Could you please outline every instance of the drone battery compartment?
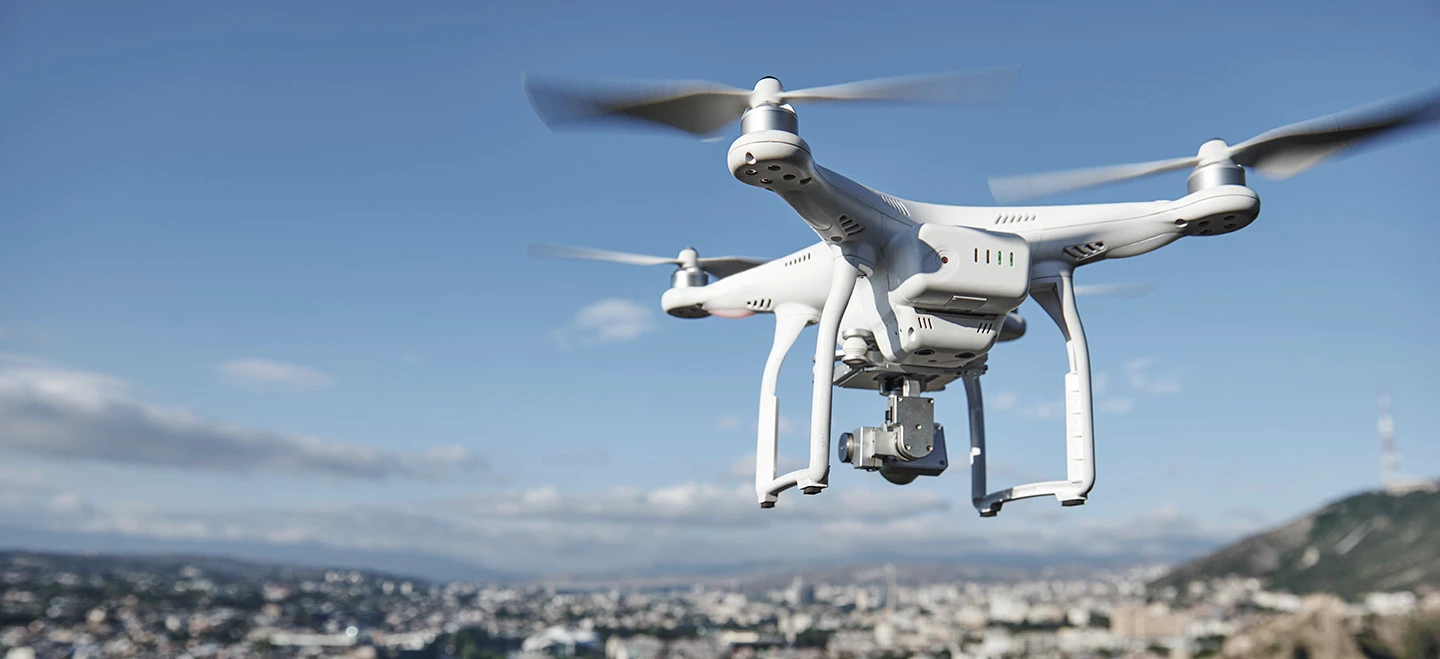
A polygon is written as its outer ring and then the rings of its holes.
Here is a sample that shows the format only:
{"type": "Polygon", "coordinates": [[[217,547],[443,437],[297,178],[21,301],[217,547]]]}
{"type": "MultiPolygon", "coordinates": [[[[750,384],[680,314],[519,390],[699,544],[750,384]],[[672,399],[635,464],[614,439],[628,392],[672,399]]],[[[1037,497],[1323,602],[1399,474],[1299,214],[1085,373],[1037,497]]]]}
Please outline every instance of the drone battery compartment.
{"type": "Polygon", "coordinates": [[[965,362],[987,351],[995,342],[1005,314],[1016,308],[1029,295],[1030,253],[1028,243],[1020,237],[957,226],[920,224],[892,240],[886,252],[890,260],[890,301],[896,320],[900,350],[909,356],[908,362],[930,364],[965,362]]]}

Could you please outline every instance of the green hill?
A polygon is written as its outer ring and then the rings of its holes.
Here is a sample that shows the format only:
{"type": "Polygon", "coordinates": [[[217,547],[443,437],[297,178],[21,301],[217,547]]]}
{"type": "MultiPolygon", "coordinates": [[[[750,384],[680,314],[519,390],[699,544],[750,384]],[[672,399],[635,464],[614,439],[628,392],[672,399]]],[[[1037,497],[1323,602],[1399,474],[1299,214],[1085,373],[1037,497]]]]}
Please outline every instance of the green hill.
{"type": "Polygon", "coordinates": [[[1150,585],[1157,588],[1172,586],[1182,589],[1190,581],[1221,578],[1229,575],[1260,578],[1272,589],[1297,593],[1329,592],[1351,600],[1369,592],[1386,591],[1440,589],[1440,492],[1416,492],[1400,495],[1372,492],[1349,497],[1283,526],[1246,539],[1176,569],[1150,585]]]}

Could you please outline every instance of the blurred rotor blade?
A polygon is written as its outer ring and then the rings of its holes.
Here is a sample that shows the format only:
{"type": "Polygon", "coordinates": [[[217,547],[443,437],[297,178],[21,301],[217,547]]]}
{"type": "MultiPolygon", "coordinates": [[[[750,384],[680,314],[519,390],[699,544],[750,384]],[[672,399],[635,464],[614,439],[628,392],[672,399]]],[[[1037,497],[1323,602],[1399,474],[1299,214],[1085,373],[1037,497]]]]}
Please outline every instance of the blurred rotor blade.
{"type": "Polygon", "coordinates": [[[1075,296],[1103,296],[1136,297],[1145,295],[1153,291],[1156,286],[1145,284],[1091,284],[1087,285],[1074,285],[1075,296]]]}
{"type": "Polygon", "coordinates": [[[698,259],[698,264],[701,269],[719,278],[724,278],[769,262],[769,259],[763,259],[727,256],[728,257],[706,257],[698,259]]]}
{"type": "Polygon", "coordinates": [[[1200,161],[1196,155],[1182,158],[1139,163],[1060,171],[1037,174],[990,178],[989,184],[993,197],[1001,203],[1007,203],[1072,191],[1104,184],[1129,180],[1154,174],[1194,167],[1200,161]]]}
{"type": "Polygon", "coordinates": [[[634,265],[646,266],[668,264],[679,264],[679,260],[675,258],[660,257],[596,249],[540,244],[527,244],[527,255],[531,257],[546,258],[590,260],[613,262],[634,265]]]}
{"type": "Polygon", "coordinates": [[[748,107],[750,91],[710,82],[694,81],[635,83],[608,85],[541,80],[522,74],[522,83],[531,106],[543,121],[552,128],[566,125],[619,120],[647,122],[677,129],[698,136],[711,135],[739,118],[748,107]]]}
{"type": "Polygon", "coordinates": [[[1020,72],[1020,67],[1009,67],[992,70],[904,76],[877,79],[782,92],[781,97],[784,101],[794,103],[832,101],[905,101],[983,103],[996,101],[1008,97],[1020,72]]]}
{"type": "Polygon", "coordinates": [[[1231,158],[1236,163],[1255,170],[1268,177],[1282,179],[1295,175],[1334,155],[1360,143],[1403,128],[1417,126],[1440,120],[1440,91],[1432,91],[1423,95],[1401,99],[1394,99],[1352,110],[1294,124],[1266,132],[1231,148],[1231,158]]]}

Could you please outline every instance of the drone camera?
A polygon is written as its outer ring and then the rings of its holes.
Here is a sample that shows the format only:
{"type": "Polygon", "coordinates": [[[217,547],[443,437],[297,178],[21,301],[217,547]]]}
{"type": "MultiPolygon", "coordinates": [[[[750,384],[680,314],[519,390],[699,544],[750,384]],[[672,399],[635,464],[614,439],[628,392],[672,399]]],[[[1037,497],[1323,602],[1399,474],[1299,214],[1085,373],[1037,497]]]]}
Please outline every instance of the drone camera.
{"type": "Polygon", "coordinates": [[[933,423],[930,427],[930,450],[920,457],[912,459],[904,457],[896,448],[902,441],[895,430],[873,427],[863,427],[840,435],[839,456],[841,461],[866,471],[879,471],[886,480],[898,484],[909,483],[919,476],[937,476],[944,472],[948,464],[943,425],[933,423]]]}
{"type": "Polygon", "coordinates": [[[948,466],[943,427],[934,422],[934,399],[918,395],[922,387],[918,379],[904,378],[893,382],[885,389],[889,402],[883,427],[862,427],[840,436],[839,457],[841,461],[866,471],[879,471],[886,480],[898,484],[910,483],[917,476],[938,476],[948,466]]]}

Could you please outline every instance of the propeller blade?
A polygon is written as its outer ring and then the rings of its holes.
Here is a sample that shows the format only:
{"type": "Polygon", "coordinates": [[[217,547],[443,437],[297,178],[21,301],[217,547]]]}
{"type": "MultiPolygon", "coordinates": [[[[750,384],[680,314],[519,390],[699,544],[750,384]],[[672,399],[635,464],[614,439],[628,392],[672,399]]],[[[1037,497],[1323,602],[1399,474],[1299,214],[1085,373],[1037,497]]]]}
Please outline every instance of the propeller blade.
{"type": "Polygon", "coordinates": [[[725,256],[727,257],[703,257],[698,260],[698,264],[701,269],[719,278],[724,278],[769,262],[769,259],[763,259],[743,257],[725,256]]]}
{"type": "Polygon", "coordinates": [[[1020,72],[1020,67],[1009,67],[985,71],[944,73],[893,77],[782,92],[781,97],[784,101],[794,103],[840,101],[897,101],[983,103],[996,101],[1008,97],[1020,72]]]}
{"type": "Polygon", "coordinates": [[[1074,285],[1074,295],[1084,297],[1099,296],[1138,297],[1152,292],[1156,287],[1148,284],[1091,284],[1087,285],[1074,285]]]}
{"type": "Polygon", "coordinates": [[[1440,121],[1440,91],[1433,91],[1424,95],[1398,100],[1394,99],[1352,110],[1294,124],[1266,132],[1231,148],[1231,159],[1238,164],[1253,169],[1270,178],[1285,179],[1306,170],[1327,158],[1359,144],[1397,130],[1440,121]]]}
{"type": "Polygon", "coordinates": [[[1104,184],[1129,180],[1164,172],[1192,168],[1199,162],[1198,156],[1140,163],[1068,170],[1038,174],[990,178],[989,184],[993,197],[1001,203],[1007,203],[1072,191],[1104,184]]]}
{"type": "Polygon", "coordinates": [[[593,260],[644,266],[668,264],[680,264],[678,259],[586,248],[538,244],[527,244],[527,255],[531,257],[563,259],[593,260]]]}
{"type": "Polygon", "coordinates": [[[1440,122],[1440,89],[1402,100],[1392,100],[1275,129],[1233,146],[1226,146],[1219,139],[1205,144],[1197,156],[1135,164],[1074,170],[1032,175],[994,178],[990,180],[991,193],[1001,202],[1015,201],[1131,179],[1168,171],[1193,167],[1201,163],[1228,158],[1234,163],[1275,179],[1288,178],[1361,143],[1402,129],[1440,122]],[[1215,151],[1207,151],[1213,144],[1215,151]]]}
{"type": "MultiPolygon", "coordinates": [[[[687,262],[685,258],[671,258],[595,249],[532,243],[527,245],[527,255],[531,257],[565,259],[592,260],[646,266],[667,264],[674,265],[683,265],[687,262]]],[[[697,258],[694,262],[699,268],[718,278],[724,278],[769,262],[769,259],[731,256],[697,258]]],[[[693,256],[693,250],[688,249],[680,255],[686,257],[687,252],[693,256]]]]}
{"type": "Polygon", "coordinates": [[[680,130],[698,136],[709,136],[740,117],[748,107],[751,91],[703,81],[632,83],[613,86],[542,80],[522,74],[522,83],[528,100],[539,117],[552,128],[610,120],[646,122],[680,130]]]}

